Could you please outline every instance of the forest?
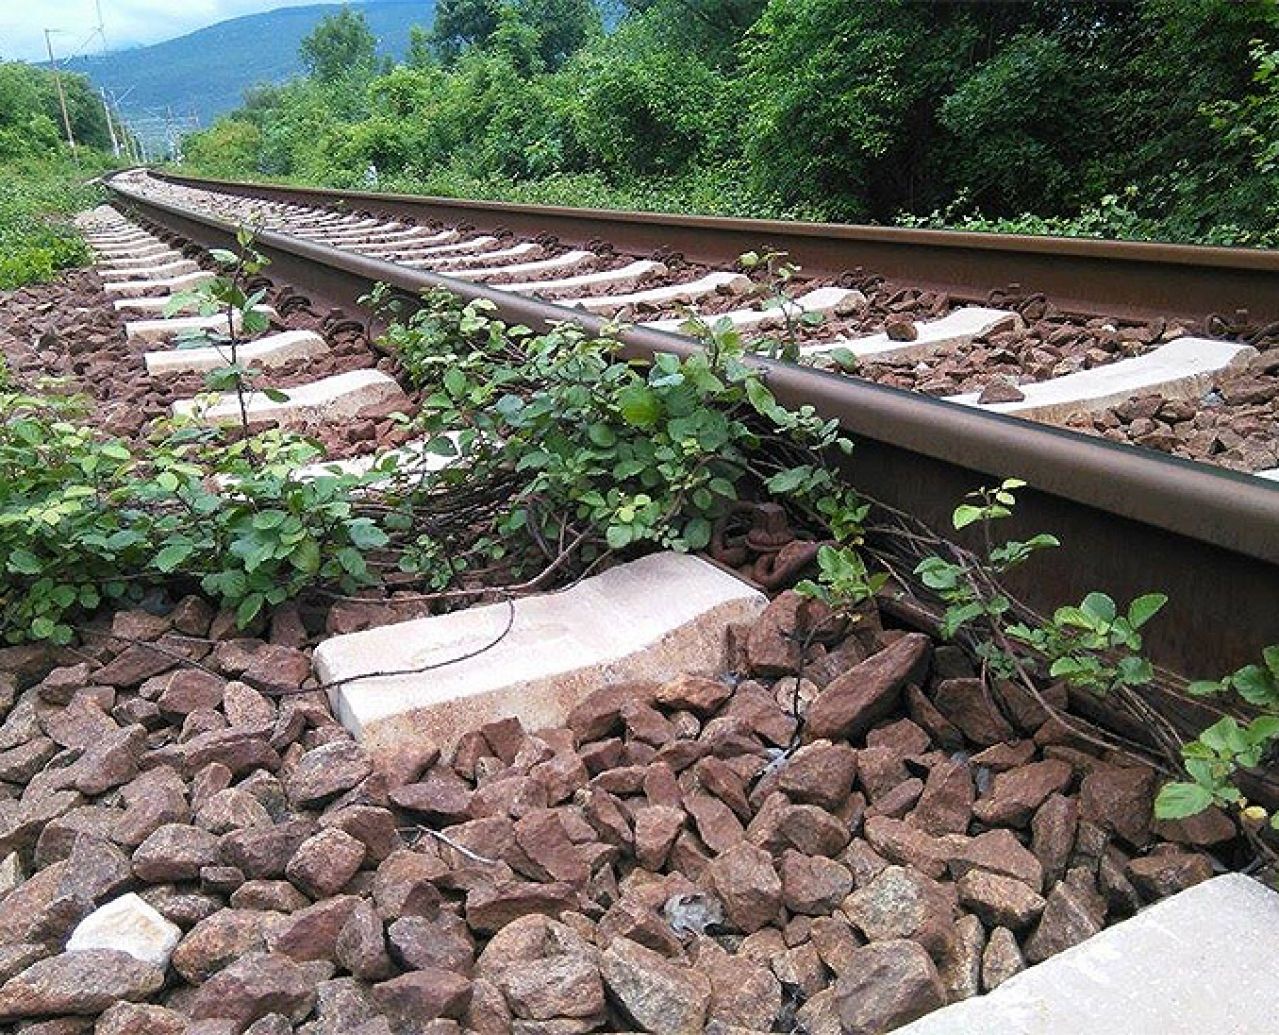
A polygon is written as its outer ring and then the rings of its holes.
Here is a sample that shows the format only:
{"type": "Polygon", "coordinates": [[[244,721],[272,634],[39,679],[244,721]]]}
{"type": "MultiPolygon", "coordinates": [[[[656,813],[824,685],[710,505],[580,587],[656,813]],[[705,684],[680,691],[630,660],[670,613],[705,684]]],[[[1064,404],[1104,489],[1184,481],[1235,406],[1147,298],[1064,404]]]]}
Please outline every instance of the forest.
{"type": "Polygon", "coordinates": [[[1271,246],[1279,244],[1279,10],[1274,0],[1027,0],[1021,3],[935,0],[624,0],[605,15],[589,0],[439,0],[433,24],[415,29],[407,59],[398,65],[376,55],[376,40],[355,7],[325,20],[303,43],[304,78],[250,90],[241,108],[184,143],[187,168],[228,177],[266,177],[313,184],[598,206],[1271,246]]]}

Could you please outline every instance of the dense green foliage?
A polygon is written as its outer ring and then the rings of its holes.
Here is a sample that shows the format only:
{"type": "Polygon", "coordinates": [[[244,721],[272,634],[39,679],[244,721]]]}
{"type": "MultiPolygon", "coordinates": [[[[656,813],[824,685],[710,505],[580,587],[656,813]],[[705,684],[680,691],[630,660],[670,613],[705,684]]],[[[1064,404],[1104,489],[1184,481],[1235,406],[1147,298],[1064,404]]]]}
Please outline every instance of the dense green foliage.
{"type": "Polygon", "coordinates": [[[97,193],[85,183],[105,162],[101,150],[110,145],[103,107],[82,76],[62,76],[73,134],[81,148],[74,161],[66,144],[55,85],[51,73],[25,64],[0,62],[0,291],[51,278],[57,270],[86,262],[89,254],[82,240],[60,217],[91,205],[97,193]]]}
{"type": "Polygon", "coordinates": [[[595,8],[583,0],[441,0],[432,26],[415,33],[406,63],[378,74],[360,62],[338,80],[319,75],[251,93],[242,109],[189,142],[189,163],[211,173],[532,201],[1047,232],[1260,244],[1279,243],[1279,49],[1274,45],[1279,12],[1272,0],[1142,0],[1121,4],[1074,0],[952,3],[941,0],[733,0],[627,0],[607,33],[595,8]]]}

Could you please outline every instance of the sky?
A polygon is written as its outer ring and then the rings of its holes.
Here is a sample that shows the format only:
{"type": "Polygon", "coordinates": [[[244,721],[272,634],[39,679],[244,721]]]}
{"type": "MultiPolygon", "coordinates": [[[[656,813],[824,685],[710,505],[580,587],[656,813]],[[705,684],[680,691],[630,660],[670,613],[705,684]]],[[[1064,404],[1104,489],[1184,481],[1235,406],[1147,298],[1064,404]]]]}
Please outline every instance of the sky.
{"type": "MultiPolygon", "coordinates": [[[[211,24],[241,15],[293,6],[304,6],[325,0],[100,0],[107,44],[113,49],[135,44],[149,44],[182,35],[211,24]]],[[[0,0],[0,59],[46,60],[44,28],[64,30],[53,36],[55,55],[60,59],[66,55],[101,50],[101,42],[92,34],[97,20],[93,0],[0,0]]]]}

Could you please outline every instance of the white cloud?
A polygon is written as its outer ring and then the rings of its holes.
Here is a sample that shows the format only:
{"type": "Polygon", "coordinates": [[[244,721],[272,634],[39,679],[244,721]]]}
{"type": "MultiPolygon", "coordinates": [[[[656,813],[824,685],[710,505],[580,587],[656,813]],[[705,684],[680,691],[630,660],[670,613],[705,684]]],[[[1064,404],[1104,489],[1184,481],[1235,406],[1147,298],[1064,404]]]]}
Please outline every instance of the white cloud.
{"type": "MultiPolygon", "coordinates": [[[[241,15],[284,7],[308,5],[326,0],[159,0],[100,0],[106,37],[111,49],[137,44],[148,44],[182,35],[211,24],[241,15]]],[[[59,58],[81,51],[93,52],[102,46],[92,33],[96,22],[94,0],[0,0],[0,59],[45,60],[44,28],[62,30],[53,37],[55,53],[59,58]]]]}

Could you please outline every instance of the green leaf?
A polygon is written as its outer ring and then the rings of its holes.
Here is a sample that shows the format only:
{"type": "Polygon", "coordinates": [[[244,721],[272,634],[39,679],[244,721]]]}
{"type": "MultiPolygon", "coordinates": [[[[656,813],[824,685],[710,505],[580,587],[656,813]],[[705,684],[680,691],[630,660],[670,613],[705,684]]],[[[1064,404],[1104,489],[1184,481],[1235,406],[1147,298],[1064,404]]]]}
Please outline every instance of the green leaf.
{"type": "Polygon", "coordinates": [[[982,508],[965,504],[956,508],[952,518],[954,529],[960,530],[982,519],[984,512],[982,508]]]}
{"type": "Polygon", "coordinates": [[[1196,783],[1174,782],[1166,785],[1160,790],[1155,800],[1155,816],[1163,820],[1179,820],[1198,814],[1213,804],[1213,796],[1210,790],[1196,783]]]}
{"type": "Polygon", "coordinates": [[[20,574],[33,575],[39,574],[41,570],[41,565],[38,557],[32,552],[24,548],[17,548],[9,554],[7,565],[9,571],[20,574]]]}
{"type": "Polygon", "coordinates": [[[153,565],[161,571],[167,573],[174,571],[178,566],[190,556],[194,549],[193,543],[173,543],[160,550],[153,561],[153,565]]]}
{"type": "Polygon", "coordinates": [[[453,399],[460,399],[464,395],[467,385],[466,375],[456,367],[450,367],[443,376],[443,387],[453,399]]]}
{"type": "Polygon", "coordinates": [[[265,387],[260,390],[264,396],[271,401],[277,403],[286,403],[290,400],[287,393],[281,390],[269,387],[265,387]]]}
{"type": "Polygon", "coordinates": [[[660,419],[662,407],[658,395],[645,385],[631,385],[621,390],[618,395],[618,403],[622,418],[635,427],[646,428],[653,426],[660,419]]]}
{"type": "Polygon", "coordinates": [[[246,627],[259,613],[265,601],[263,594],[259,593],[250,593],[239,605],[236,609],[235,616],[237,624],[240,628],[246,627]]]}
{"type": "Polygon", "coordinates": [[[611,525],[607,528],[605,538],[610,549],[617,550],[623,549],[630,544],[633,538],[633,531],[630,525],[611,525]]]}
{"type": "Polygon", "coordinates": [[[1130,605],[1128,611],[1128,619],[1133,628],[1139,628],[1162,609],[1168,601],[1168,596],[1158,593],[1152,593],[1136,598],[1130,605]]]}
{"type": "Polygon", "coordinates": [[[1105,594],[1097,592],[1088,594],[1081,603],[1080,608],[1086,614],[1106,624],[1112,623],[1116,616],[1116,606],[1113,600],[1105,594]]]}
{"type": "Polygon", "coordinates": [[[336,558],[341,567],[349,574],[356,577],[363,577],[367,572],[367,566],[364,558],[355,548],[347,547],[337,551],[336,558]]]}

